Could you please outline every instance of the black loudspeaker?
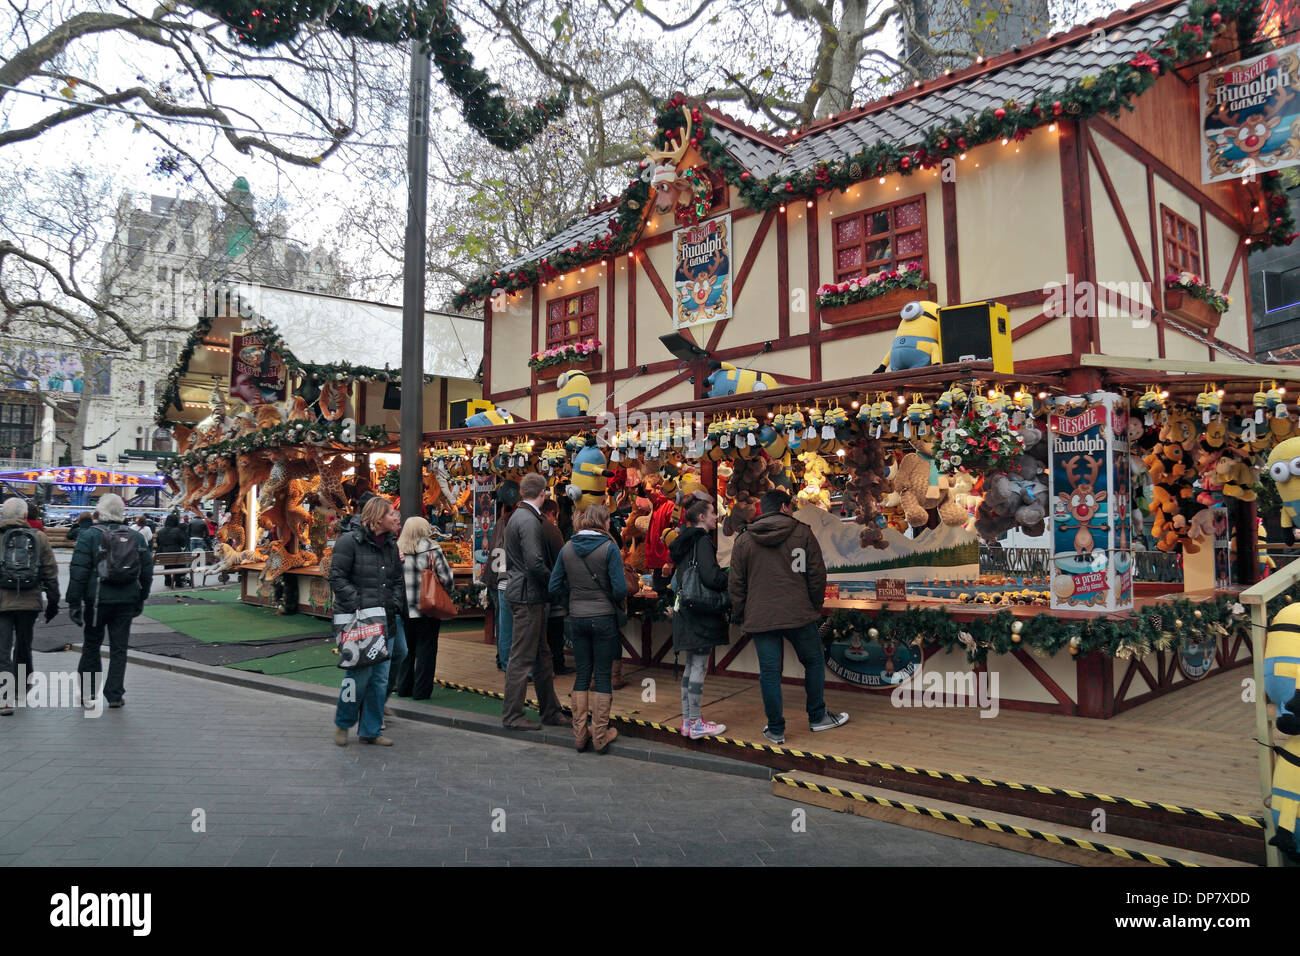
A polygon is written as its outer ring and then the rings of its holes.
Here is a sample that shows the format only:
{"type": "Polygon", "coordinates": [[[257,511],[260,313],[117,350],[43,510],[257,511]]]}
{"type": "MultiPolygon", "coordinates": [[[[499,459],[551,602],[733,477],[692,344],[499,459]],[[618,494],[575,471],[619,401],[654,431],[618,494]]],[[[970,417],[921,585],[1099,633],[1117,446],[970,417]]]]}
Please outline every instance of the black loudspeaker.
{"type": "Polygon", "coordinates": [[[995,371],[1002,373],[1013,372],[1009,317],[1007,308],[999,302],[975,302],[939,308],[939,337],[943,363],[970,361],[992,361],[995,371]]]}
{"type": "Polygon", "coordinates": [[[390,382],[386,386],[383,402],[383,408],[386,410],[400,410],[401,406],[401,389],[400,385],[390,382]]]}
{"type": "Polygon", "coordinates": [[[466,419],[473,413],[470,400],[457,400],[449,403],[449,413],[448,428],[458,428],[463,426],[466,419]]]}

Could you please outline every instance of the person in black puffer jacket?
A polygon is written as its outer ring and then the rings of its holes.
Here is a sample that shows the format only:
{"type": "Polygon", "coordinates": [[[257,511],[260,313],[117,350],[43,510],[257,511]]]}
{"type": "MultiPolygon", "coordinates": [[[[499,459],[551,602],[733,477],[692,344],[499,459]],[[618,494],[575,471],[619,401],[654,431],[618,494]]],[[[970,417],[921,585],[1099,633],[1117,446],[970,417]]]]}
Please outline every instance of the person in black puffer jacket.
{"type": "MultiPolygon", "coordinates": [[[[673,611],[673,649],[685,657],[682,679],[682,735],[691,739],[720,734],[726,730],[725,725],[703,720],[700,712],[704,679],[713,646],[728,643],[729,627],[725,613],[693,609],[678,600],[673,611]]],[[[717,564],[715,547],[710,535],[718,523],[713,501],[694,499],[685,510],[686,526],[670,545],[669,554],[679,576],[692,558],[698,566],[701,583],[705,588],[725,593],[728,585],[727,574],[717,564]]]]}
{"type": "MultiPolygon", "coordinates": [[[[160,554],[175,553],[183,553],[187,551],[188,537],[188,530],[180,527],[179,515],[174,512],[168,515],[164,523],[164,528],[156,535],[156,553],[160,554]]],[[[165,579],[166,587],[175,587],[177,582],[185,578],[185,574],[166,574],[165,579]]]]}
{"type": "MultiPolygon", "coordinates": [[[[386,499],[376,496],[367,501],[358,521],[338,538],[334,548],[329,574],[334,614],[350,614],[365,608],[383,607],[387,613],[387,632],[390,646],[396,635],[397,616],[407,609],[402,565],[396,542],[401,517],[386,499]]],[[[393,742],[382,735],[383,703],[388,683],[389,661],[377,664],[351,668],[345,674],[336,711],[334,741],[340,746],[347,745],[348,731],[354,724],[358,724],[358,739],[365,743],[391,746],[393,742]]]]}
{"type": "Polygon", "coordinates": [[[110,708],[118,708],[124,705],[124,678],[131,622],[133,618],[140,615],[151,588],[153,573],[153,556],[141,535],[124,525],[125,507],[120,495],[106,494],[99,499],[96,511],[99,523],[79,534],[70,564],[70,584],[66,595],[70,620],[83,628],[83,647],[78,669],[82,681],[84,706],[93,708],[96,695],[94,688],[102,669],[100,649],[107,629],[110,651],[109,670],[102,692],[110,708]],[[104,535],[124,528],[135,539],[138,575],[122,584],[99,579],[99,551],[104,535]]]}

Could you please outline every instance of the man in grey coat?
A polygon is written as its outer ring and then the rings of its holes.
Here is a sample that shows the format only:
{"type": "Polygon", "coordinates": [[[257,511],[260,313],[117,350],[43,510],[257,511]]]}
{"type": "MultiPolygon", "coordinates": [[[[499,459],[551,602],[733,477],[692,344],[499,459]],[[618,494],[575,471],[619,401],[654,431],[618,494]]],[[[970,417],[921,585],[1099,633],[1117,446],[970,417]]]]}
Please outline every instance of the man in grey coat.
{"type": "Polygon", "coordinates": [[[502,718],[503,726],[515,730],[539,730],[541,725],[525,719],[525,697],[529,672],[531,668],[543,724],[568,727],[571,721],[563,712],[554,690],[551,652],[545,641],[549,598],[548,589],[552,567],[548,561],[541,506],[546,494],[547,482],[541,474],[528,473],[520,481],[520,504],[511,516],[505,532],[506,596],[513,616],[513,638],[506,673],[502,718]]]}

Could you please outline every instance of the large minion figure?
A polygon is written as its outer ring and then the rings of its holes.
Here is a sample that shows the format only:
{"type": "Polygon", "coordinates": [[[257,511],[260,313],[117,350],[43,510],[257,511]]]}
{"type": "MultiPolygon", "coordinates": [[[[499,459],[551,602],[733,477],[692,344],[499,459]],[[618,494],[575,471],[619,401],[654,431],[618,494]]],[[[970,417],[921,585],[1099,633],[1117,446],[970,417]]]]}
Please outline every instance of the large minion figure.
{"type": "Polygon", "coordinates": [[[589,378],[585,372],[578,370],[572,370],[561,375],[557,380],[556,411],[557,418],[580,417],[586,415],[590,404],[591,386],[589,378]]]}
{"type": "Polygon", "coordinates": [[[1300,695],[1297,691],[1297,683],[1300,678],[1300,604],[1292,604],[1283,608],[1274,618],[1267,633],[1264,665],[1265,689],[1268,697],[1277,708],[1276,729],[1290,738],[1273,748],[1278,758],[1275,764],[1270,805],[1277,833],[1273,841],[1286,855],[1292,863],[1300,863],[1300,854],[1295,841],[1297,813],[1300,808],[1300,695]]]}
{"type": "Polygon", "coordinates": [[[1274,482],[1282,502],[1282,513],[1281,518],[1283,527],[1290,528],[1296,526],[1296,519],[1300,517],[1300,437],[1292,437],[1281,442],[1273,448],[1268,461],[1268,471],[1274,482]]]}
{"type": "Polygon", "coordinates": [[[474,428],[513,423],[514,419],[509,411],[498,406],[478,413],[468,418],[464,421],[463,427],[474,428]]]}
{"type": "Polygon", "coordinates": [[[778,383],[771,375],[747,369],[740,369],[730,363],[722,362],[710,363],[713,370],[707,379],[709,387],[708,397],[717,397],[775,389],[778,383]]]}
{"type": "Polygon", "coordinates": [[[939,363],[941,359],[939,340],[938,303],[929,301],[919,300],[908,303],[900,312],[900,322],[890,350],[881,370],[894,371],[919,368],[939,363]]]}
{"type": "Polygon", "coordinates": [[[574,455],[571,473],[572,482],[569,492],[570,496],[574,497],[576,509],[580,512],[584,511],[592,504],[604,500],[607,484],[606,479],[614,475],[607,468],[607,460],[598,448],[594,436],[587,436],[583,445],[574,455]]]}

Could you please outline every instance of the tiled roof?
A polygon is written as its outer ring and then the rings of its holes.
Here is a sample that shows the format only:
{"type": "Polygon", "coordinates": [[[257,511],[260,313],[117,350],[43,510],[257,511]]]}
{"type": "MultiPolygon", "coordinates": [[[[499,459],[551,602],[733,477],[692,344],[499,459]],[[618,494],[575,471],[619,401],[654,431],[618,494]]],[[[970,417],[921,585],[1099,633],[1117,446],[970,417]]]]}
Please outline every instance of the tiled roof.
{"type": "Polygon", "coordinates": [[[1043,40],[1044,52],[998,69],[996,60],[967,80],[958,76],[954,82],[938,81],[933,93],[920,92],[892,105],[886,99],[844,115],[866,114],[819,128],[822,124],[794,137],[780,174],[788,176],[822,161],[838,159],[885,139],[906,148],[919,144],[927,129],[952,117],[961,120],[1014,99],[1027,104],[1044,91],[1064,91],[1067,84],[1115,65],[1124,65],[1138,53],[1149,49],[1181,20],[1187,18],[1189,3],[1181,2],[1103,31],[1096,41],[1090,26],[1080,28],[1074,41],[1061,46],[1043,40]]]}
{"type": "MultiPolygon", "coordinates": [[[[919,145],[928,129],[940,123],[958,124],[985,110],[1001,107],[1010,99],[1030,103],[1042,92],[1061,90],[1086,75],[1127,63],[1138,53],[1148,50],[1189,14],[1189,0],[1150,0],[1015,50],[959,72],[844,112],[783,138],[763,133],[711,108],[702,108],[714,121],[711,134],[756,179],[793,176],[823,161],[839,160],[883,141],[908,149],[919,145]]],[[[611,210],[586,215],[541,245],[502,267],[507,272],[607,234],[608,219],[617,214],[611,210]]]]}

